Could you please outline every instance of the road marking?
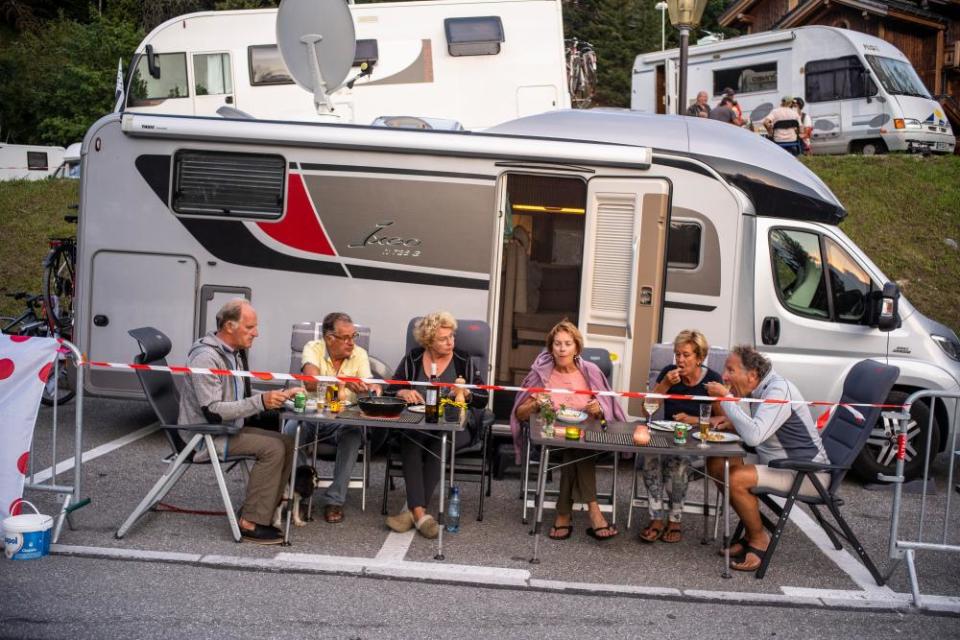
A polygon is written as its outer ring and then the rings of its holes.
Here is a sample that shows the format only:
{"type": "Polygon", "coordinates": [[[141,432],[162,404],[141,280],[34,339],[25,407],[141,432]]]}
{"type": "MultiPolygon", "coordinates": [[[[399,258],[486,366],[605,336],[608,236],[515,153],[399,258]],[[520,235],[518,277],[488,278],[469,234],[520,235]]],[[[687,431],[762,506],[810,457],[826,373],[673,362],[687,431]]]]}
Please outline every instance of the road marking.
{"type": "Polygon", "coordinates": [[[413,541],[416,531],[412,529],[404,533],[390,532],[380,550],[376,556],[376,560],[393,561],[402,561],[406,556],[407,552],[413,541]]]}
{"type": "MultiPolygon", "coordinates": [[[[81,460],[85,463],[132,443],[154,432],[160,428],[159,424],[155,423],[119,438],[82,453],[81,460]]],[[[32,478],[28,476],[27,480],[34,484],[42,483],[53,477],[53,467],[49,467],[36,473],[32,478]]],[[[56,464],[56,470],[58,475],[74,468],[75,457],[71,457],[56,464]]]]}
{"type": "MultiPolygon", "coordinates": [[[[895,598],[895,592],[886,586],[878,586],[870,573],[863,564],[844,549],[836,550],[824,531],[816,521],[800,508],[796,507],[790,512],[790,520],[831,560],[843,571],[865,592],[874,598],[891,600],[895,598]]],[[[780,587],[785,594],[788,589],[794,589],[793,593],[797,593],[794,587],[780,587]]],[[[779,498],[774,498],[783,506],[784,500],[779,498]]]]}
{"type": "MultiPolygon", "coordinates": [[[[449,584],[453,583],[468,584],[475,586],[582,595],[670,599],[689,603],[692,599],[720,604],[751,604],[773,606],[852,609],[868,611],[912,610],[910,594],[894,593],[892,598],[875,596],[862,591],[821,589],[791,588],[791,594],[780,594],[648,587],[635,585],[571,582],[532,579],[527,570],[409,561],[386,561],[373,558],[331,556],[315,554],[279,553],[273,558],[256,558],[212,554],[202,555],[119,548],[104,548],[55,544],[50,546],[52,555],[181,564],[228,569],[283,572],[294,571],[333,575],[351,574],[373,578],[388,577],[449,584]]],[[[923,610],[960,615],[960,598],[943,596],[925,596],[923,610]]]]}

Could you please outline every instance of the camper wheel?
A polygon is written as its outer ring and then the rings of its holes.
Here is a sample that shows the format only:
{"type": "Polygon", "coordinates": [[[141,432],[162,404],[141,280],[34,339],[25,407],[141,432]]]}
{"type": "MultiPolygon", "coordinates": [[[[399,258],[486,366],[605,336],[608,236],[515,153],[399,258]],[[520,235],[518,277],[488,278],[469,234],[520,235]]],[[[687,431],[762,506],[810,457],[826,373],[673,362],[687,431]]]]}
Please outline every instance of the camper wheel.
{"type": "Polygon", "coordinates": [[[869,156],[887,153],[888,149],[885,143],[882,139],[870,139],[868,140],[863,140],[853,141],[851,144],[851,153],[865,155],[869,156]]]}
{"type": "MultiPolygon", "coordinates": [[[[895,431],[896,425],[893,421],[881,416],[876,424],[870,437],[854,463],[853,468],[866,482],[876,482],[878,474],[895,475],[896,465],[897,439],[895,431]]],[[[927,429],[930,417],[929,405],[918,401],[911,408],[910,420],[907,426],[907,446],[904,470],[906,480],[917,478],[922,474],[926,455],[927,429]]],[[[887,404],[902,405],[909,395],[908,391],[892,390],[886,400],[887,404]]],[[[935,419],[929,447],[935,453],[939,451],[940,429],[935,419]]]]}

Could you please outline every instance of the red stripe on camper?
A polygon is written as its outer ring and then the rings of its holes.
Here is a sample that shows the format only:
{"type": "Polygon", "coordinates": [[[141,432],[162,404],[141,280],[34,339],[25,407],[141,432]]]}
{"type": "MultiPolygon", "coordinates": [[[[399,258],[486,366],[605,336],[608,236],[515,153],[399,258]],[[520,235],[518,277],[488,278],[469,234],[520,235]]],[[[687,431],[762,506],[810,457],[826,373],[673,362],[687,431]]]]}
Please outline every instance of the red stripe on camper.
{"type": "Polygon", "coordinates": [[[287,203],[286,215],[279,222],[261,222],[257,224],[267,235],[289,247],[321,255],[335,255],[332,245],[321,226],[300,174],[291,173],[288,178],[287,203]]]}

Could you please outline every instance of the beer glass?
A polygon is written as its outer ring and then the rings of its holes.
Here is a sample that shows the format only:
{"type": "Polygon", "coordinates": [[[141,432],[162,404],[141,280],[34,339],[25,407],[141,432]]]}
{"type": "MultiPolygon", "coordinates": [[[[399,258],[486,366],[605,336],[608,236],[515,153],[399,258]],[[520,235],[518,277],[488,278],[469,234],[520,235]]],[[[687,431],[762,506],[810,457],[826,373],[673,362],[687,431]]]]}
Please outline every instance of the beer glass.
{"type": "Polygon", "coordinates": [[[708,448],[708,443],[707,436],[709,431],[712,406],[710,403],[701,403],[699,406],[699,427],[700,441],[697,448],[708,448]]]}

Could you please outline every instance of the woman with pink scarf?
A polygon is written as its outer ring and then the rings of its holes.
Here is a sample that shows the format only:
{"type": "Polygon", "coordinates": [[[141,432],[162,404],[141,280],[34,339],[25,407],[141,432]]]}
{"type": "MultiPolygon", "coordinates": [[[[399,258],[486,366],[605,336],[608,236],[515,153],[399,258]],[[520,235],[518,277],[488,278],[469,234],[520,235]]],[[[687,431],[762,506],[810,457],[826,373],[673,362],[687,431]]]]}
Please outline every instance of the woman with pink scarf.
{"type": "MultiPolygon", "coordinates": [[[[583,338],[576,325],[564,319],[549,332],[546,340],[547,352],[541,353],[534,362],[522,385],[526,388],[552,388],[609,390],[609,386],[603,374],[596,365],[579,357],[583,348],[583,338]]],[[[557,540],[567,540],[572,534],[572,506],[575,501],[587,504],[591,527],[586,530],[588,535],[599,540],[607,540],[619,534],[616,527],[608,524],[600,510],[596,497],[595,455],[568,449],[562,452],[561,476],[556,519],[548,537],[557,540]]],[[[604,417],[610,420],[625,420],[624,412],[612,396],[590,396],[583,394],[551,394],[550,400],[556,407],[562,404],[571,409],[582,410],[596,418],[604,417]]],[[[511,427],[516,447],[520,437],[520,423],[527,421],[539,410],[539,398],[522,391],[517,396],[511,415],[511,427]]]]}

